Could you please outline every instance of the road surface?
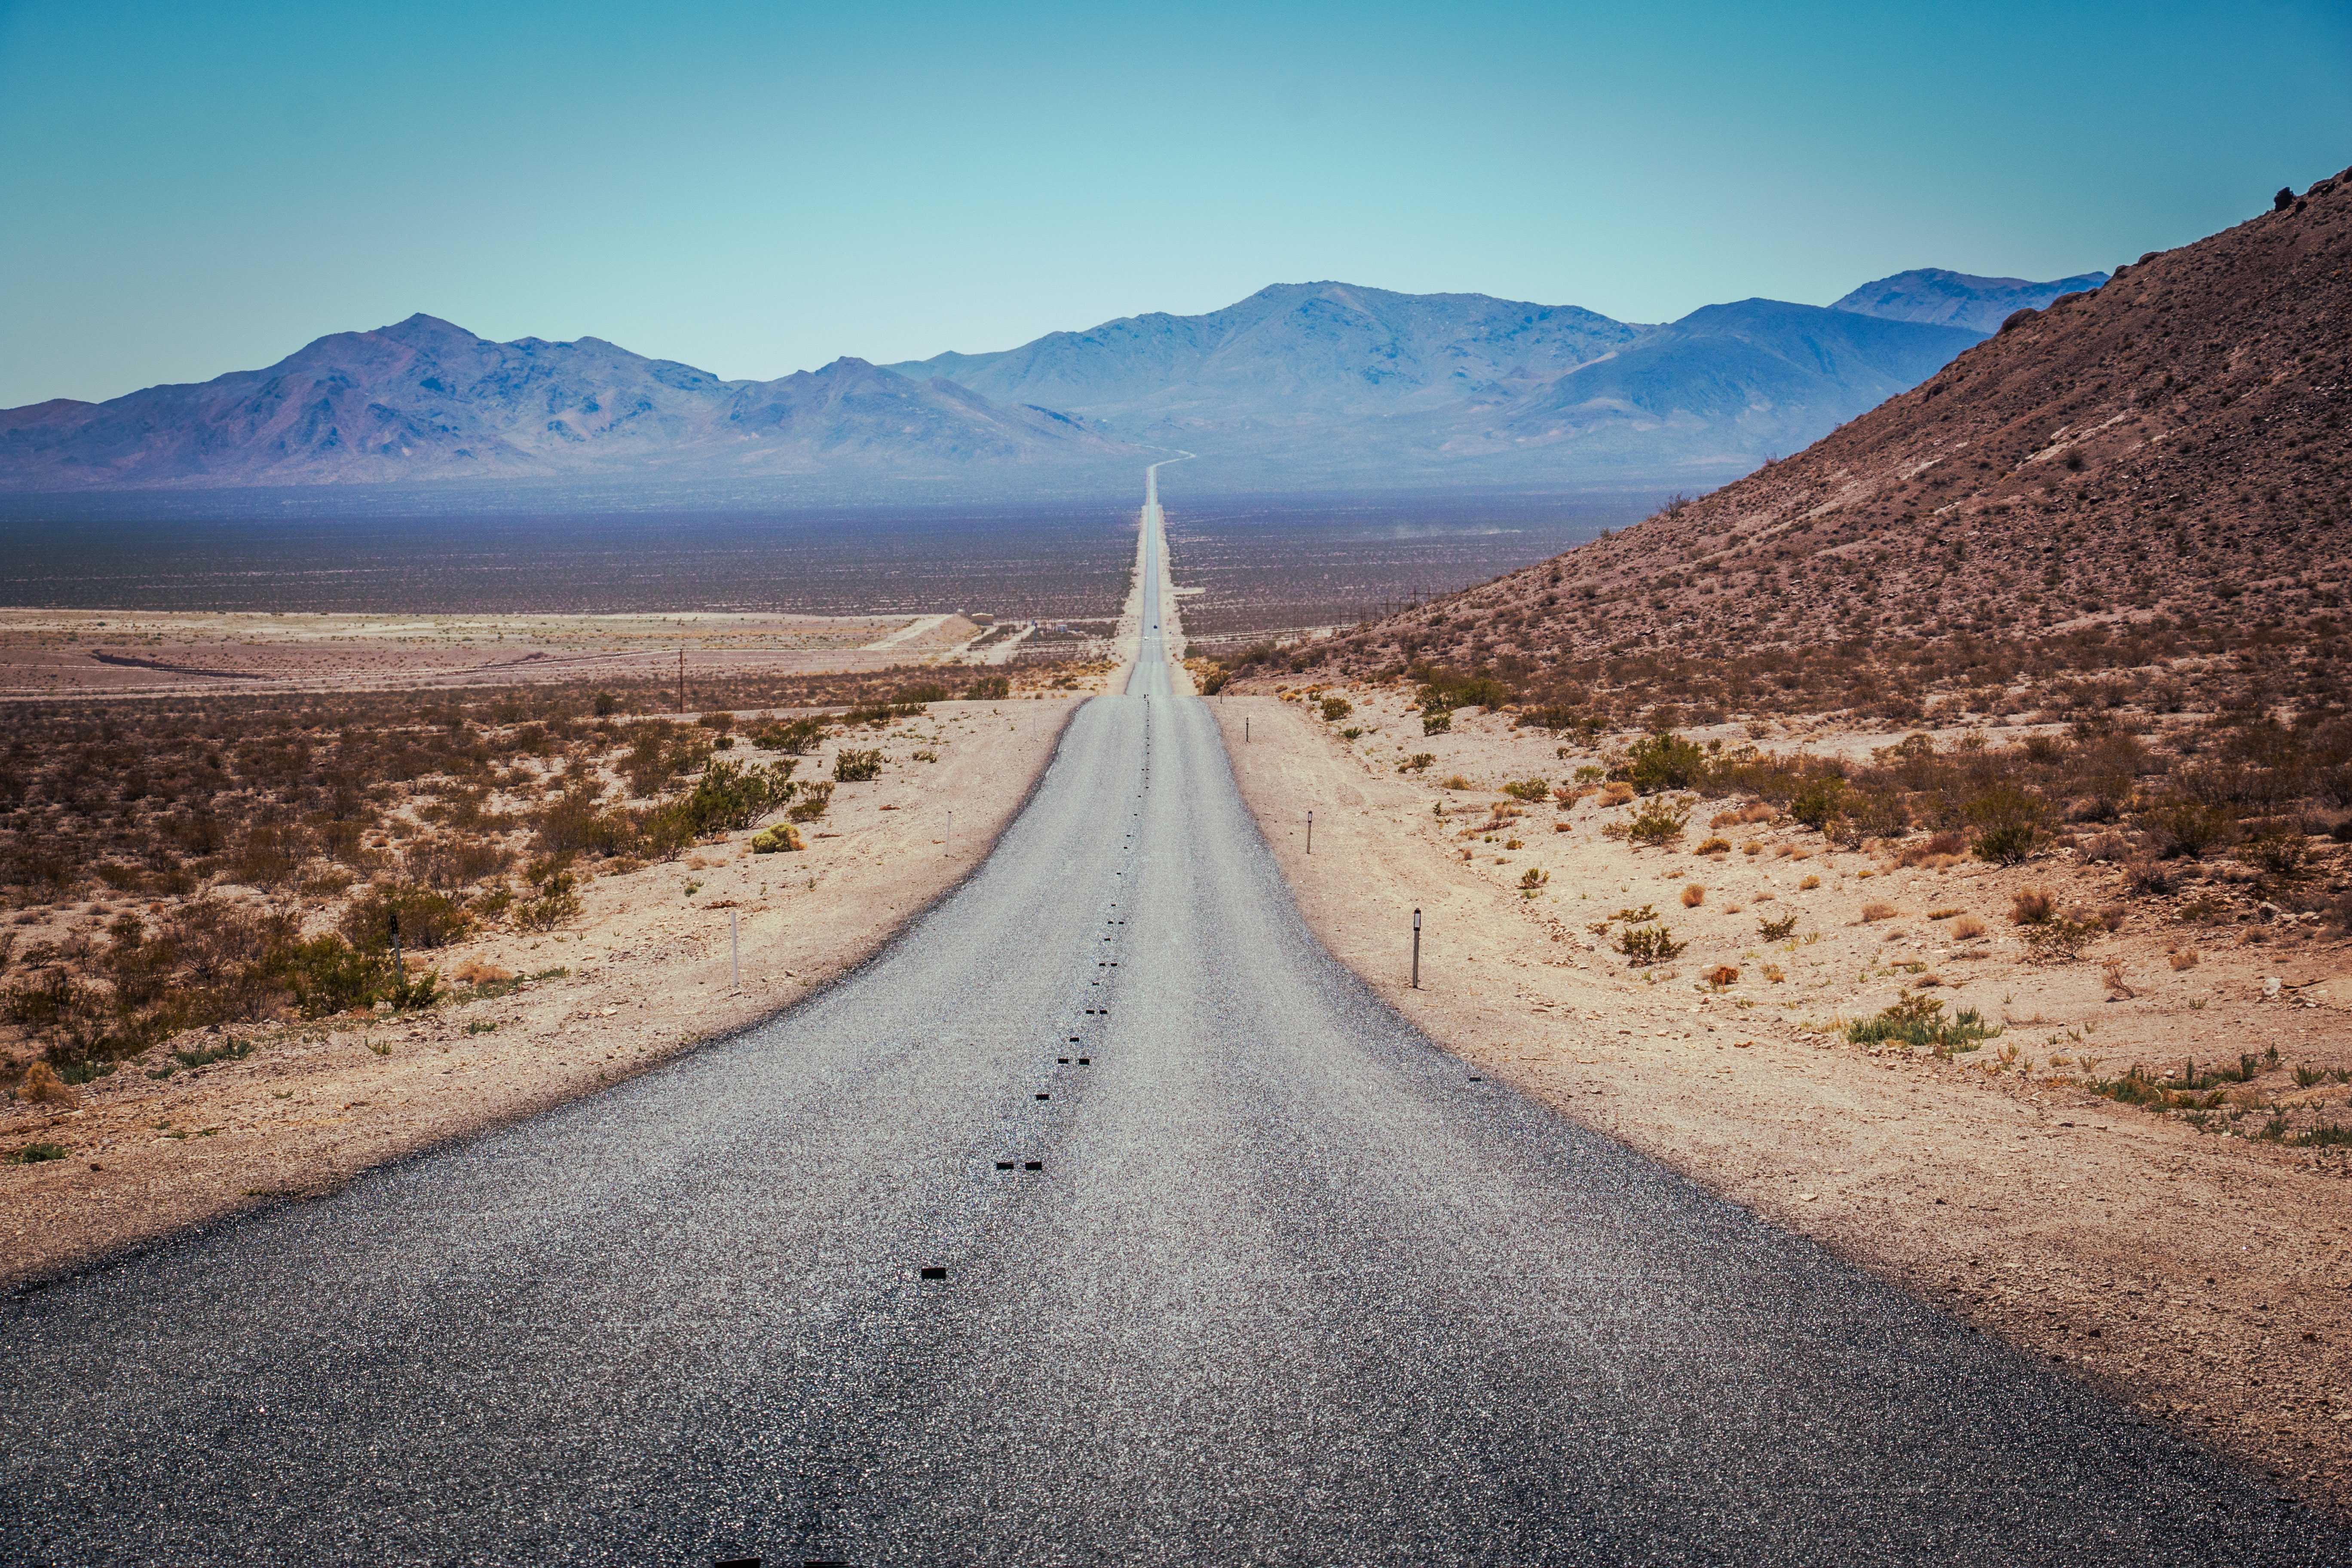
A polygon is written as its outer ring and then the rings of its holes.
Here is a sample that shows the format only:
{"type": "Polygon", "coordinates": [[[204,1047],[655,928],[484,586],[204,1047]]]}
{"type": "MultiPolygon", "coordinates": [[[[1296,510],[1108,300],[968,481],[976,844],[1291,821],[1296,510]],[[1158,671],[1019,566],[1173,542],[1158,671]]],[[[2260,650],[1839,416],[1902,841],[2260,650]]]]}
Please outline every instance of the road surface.
{"type": "Polygon", "coordinates": [[[1303,927],[1237,795],[1206,710],[1165,694],[1153,513],[1140,659],[1129,690],[1081,710],[1031,804],[986,865],[867,967],[758,1028],[562,1110],[7,1301],[0,1369],[0,1559],[10,1563],[2169,1563],[2352,1561],[2345,1531],[2280,1501],[2218,1461],[1438,1052],[1323,953],[1303,927]]]}

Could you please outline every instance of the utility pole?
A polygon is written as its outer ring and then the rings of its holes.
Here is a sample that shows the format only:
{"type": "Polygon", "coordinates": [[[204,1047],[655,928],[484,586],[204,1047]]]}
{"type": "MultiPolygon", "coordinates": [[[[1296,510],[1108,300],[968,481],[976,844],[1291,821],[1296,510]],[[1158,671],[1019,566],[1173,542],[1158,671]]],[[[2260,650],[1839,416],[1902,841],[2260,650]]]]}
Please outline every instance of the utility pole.
{"type": "Polygon", "coordinates": [[[682,646],[678,651],[678,710],[682,715],[687,710],[687,700],[685,668],[685,651],[682,646]]]}

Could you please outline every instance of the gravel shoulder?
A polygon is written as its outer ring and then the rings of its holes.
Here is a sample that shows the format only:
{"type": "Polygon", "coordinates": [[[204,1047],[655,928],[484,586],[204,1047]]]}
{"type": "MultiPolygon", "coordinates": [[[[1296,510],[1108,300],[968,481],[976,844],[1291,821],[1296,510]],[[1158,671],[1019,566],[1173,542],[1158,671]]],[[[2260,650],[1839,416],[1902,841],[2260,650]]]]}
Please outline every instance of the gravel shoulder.
{"type": "MultiPolygon", "coordinates": [[[[2275,1046],[2280,1077],[2297,1065],[2352,1068],[2352,968],[2339,944],[2250,945],[2239,932],[2192,931],[2201,962],[2182,973],[2165,962],[2183,936],[2134,921],[2074,964],[2032,965],[2003,918],[2015,890],[2030,882],[2083,900],[2103,894],[2107,869],[2064,863],[2002,871],[1970,861],[1905,868],[1864,853],[1833,853],[1793,825],[1749,824],[1727,832],[1759,851],[1715,856],[1632,847],[1596,830],[1620,810],[1542,804],[1496,826],[1493,788],[1443,788],[1435,780],[1567,776],[1555,735],[1510,730],[1502,715],[1457,716],[1454,734],[1422,740],[1407,690],[1349,687],[1355,744],[1294,700],[1237,694],[1212,701],[1238,783],[1311,928],[1330,951],[1436,1042],[1536,1097],[2240,1460],[2299,1494],[2340,1509],[2352,1504],[2351,1242],[2344,1150],[2296,1150],[2142,1113],[2080,1088],[2086,1054],[2104,1078],[2137,1061],[2225,1060],[2275,1046]],[[1925,970],[1940,971],[1947,1006],[1978,1005],[2005,1028],[1984,1050],[1948,1060],[1846,1044],[1843,1022],[1875,1014],[1925,970]],[[1644,977],[1588,928],[1605,914],[1647,902],[1663,910],[1688,951],[1644,977]],[[1989,928],[1972,945],[1927,916],[1958,907],[1989,928]],[[1801,924],[1783,944],[1760,940],[1758,915],[1794,912],[1801,924]],[[2101,960],[2122,958],[2137,994],[2110,1002],[2101,960]],[[1425,911],[1420,990],[1407,986],[1413,909],[1425,911]],[[1397,771],[1398,751],[1439,753],[1422,773],[1397,771]],[[1742,973],[1718,990],[1701,978],[1718,963],[1742,973]],[[1897,912],[1865,922],[1873,901],[1897,912]]],[[[2341,1121],[2345,1089],[2332,1083],[2302,1101],[2341,1121]]],[[[1735,801],[1696,806],[1694,830],[1735,801]]]]}
{"type": "MultiPolygon", "coordinates": [[[[826,816],[808,827],[805,852],[752,855],[747,831],[700,846],[682,859],[585,883],[582,917],[553,934],[503,932],[415,958],[447,978],[467,963],[514,972],[511,988],[414,1015],[348,1017],[181,1036],[79,1089],[76,1110],[0,1105],[0,1149],[42,1142],[64,1147],[67,1158],[0,1165],[0,1282],[19,1286],[268,1204],[320,1197],[361,1172],[576,1099],[778,1012],[857,965],[984,858],[1024,803],[1086,692],[1030,700],[932,703],[927,715],[855,742],[883,749],[889,760],[878,780],[838,785],[826,816]],[[184,1069],[172,1053],[249,1046],[250,1055],[184,1069]],[[730,918],[740,934],[740,988],[732,984],[730,918]],[[911,758],[919,742],[937,762],[911,758]]],[[[820,755],[804,771],[821,778],[830,763],[820,755]]]]}

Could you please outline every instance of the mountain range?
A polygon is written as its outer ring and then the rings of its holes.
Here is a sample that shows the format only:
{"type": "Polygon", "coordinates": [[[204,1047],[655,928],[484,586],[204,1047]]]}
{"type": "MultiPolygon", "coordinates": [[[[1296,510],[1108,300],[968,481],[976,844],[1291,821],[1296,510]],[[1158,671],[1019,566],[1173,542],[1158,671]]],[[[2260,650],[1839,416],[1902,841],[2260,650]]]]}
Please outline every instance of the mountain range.
{"type": "Polygon", "coordinates": [[[1008,349],[881,366],[853,358],[772,381],[727,380],[677,362],[648,359],[601,340],[490,342],[427,314],[370,331],[331,334],[270,367],[90,403],[60,399],[0,412],[0,490],[22,493],[379,484],[398,481],[787,489],[799,480],[884,489],[912,483],[1019,485],[1100,472],[1106,488],[1129,483],[1134,464],[1178,447],[1202,454],[1188,484],[1255,489],[1717,484],[1800,446],[1933,374],[2011,311],[2105,279],[2100,273],[2042,284],[1926,270],[1877,280],[1828,309],[1760,300],[1707,307],[1664,326],[1621,322],[1588,310],[1456,294],[1409,295],[1334,282],[1277,285],[1204,316],[1141,315],[1008,349]]]}

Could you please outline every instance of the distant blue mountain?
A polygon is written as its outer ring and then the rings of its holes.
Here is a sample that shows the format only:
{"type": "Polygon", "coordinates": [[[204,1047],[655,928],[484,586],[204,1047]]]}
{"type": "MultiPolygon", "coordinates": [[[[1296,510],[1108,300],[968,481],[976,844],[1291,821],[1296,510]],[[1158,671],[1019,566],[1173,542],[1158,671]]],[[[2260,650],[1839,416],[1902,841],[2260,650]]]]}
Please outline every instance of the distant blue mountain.
{"type": "Polygon", "coordinates": [[[2062,294],[2097,289],[2108,280],[2106,272],[2093,272],[2044,283],[2010,278],[1988,278],[1933,268],[1909,270],[1865,284],[1833,303],[1832,309],[1896,321],[1958,327],[1988,335],[1997,331],[2001,321],[2019,309],[2042,309],[2062,294]]]}
{"type": "Polygon", "coordinates": [[[833,473],[959,470],[971,466],[1098,461],[1131,451],[1066,417],[1021,406],[1003,407],[947,381],[913,381],[853,358],[771,382],[730,382],[677,362],[646,359],[600,340],[489,342],[432,316],[417,315],[388,328],[322,337],[274,365],[196,384],[155,386],[98,405],[63,399],[0,413],[0,488],[17,490],[369,483],[396,480],[706,479],[833,473]]]}
{"type": "Polygon", "coordinates": [[[0,412],[0,489],[19,492],[468,480],[594,488],[659,485],[757,487],[766,481],[820,479],[840,488],[987,480],[996,489],[1130,468],[1145,450],[1195,450],[1187,486],[1268,489],[1719,482],[1806,443],[1929,375],[2018,308],[2104,280],[2098,273],[2042,284],[1919,270],[1864,286],[1829,310],[1759,299],[1706,308],[1661,327],[1617,321],[1585,310],[1466,295],[1409,295],[1334,282],[1274,286],[1204,316],[1135,316],[998,351],[879,367],[855,358],[767,382],[732,381],[598,341],[492,342],[431,316],[320,339],[276,364],[198,384],[154,386],[100,404],[58,400],[0,412]]]}

